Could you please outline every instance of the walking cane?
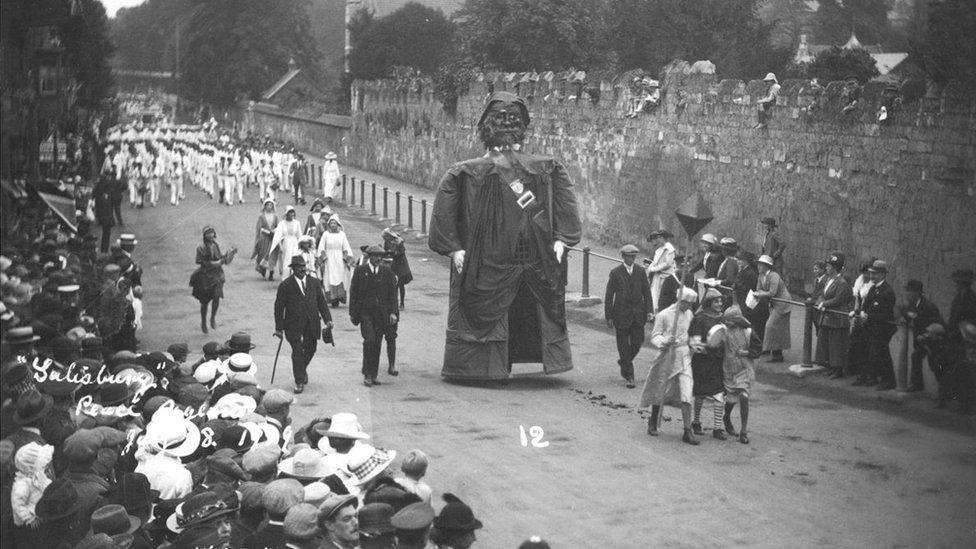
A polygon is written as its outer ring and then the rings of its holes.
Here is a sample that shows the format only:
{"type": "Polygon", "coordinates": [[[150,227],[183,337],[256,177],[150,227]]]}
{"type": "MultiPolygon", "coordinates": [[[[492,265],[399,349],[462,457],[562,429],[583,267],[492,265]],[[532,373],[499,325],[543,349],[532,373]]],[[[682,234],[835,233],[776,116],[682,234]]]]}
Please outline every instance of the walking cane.
{"type": "Polygon", "coordinates": [[[275,375],[277,362],[283,342],[283,337],[276,333],[272,336],[279,338],[279,343],[275,357],[273,365],[271,380],[271,384],[273,384],[275,375]]]}

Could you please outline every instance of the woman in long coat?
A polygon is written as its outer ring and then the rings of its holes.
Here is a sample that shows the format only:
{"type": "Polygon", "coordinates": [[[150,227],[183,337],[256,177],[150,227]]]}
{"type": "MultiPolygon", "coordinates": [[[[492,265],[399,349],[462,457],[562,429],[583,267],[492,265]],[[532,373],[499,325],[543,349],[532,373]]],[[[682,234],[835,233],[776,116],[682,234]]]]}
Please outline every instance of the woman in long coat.
{"type": "Polygon", "coordinates": [[[718,439],[726,440],[722,420],[724,412],[723,348],[708,347],[706,343],[713,328],[722,324],[722,316],[724,301],[722,294],[718,290],[709,289],[705,294],[700,310],[695,315],[689,329],[689,336],[693,352],[691,360],[693,383],[694,407],[694,420],[691,426],[695,434],[704,434],[700,418],[702,406],[705,400],[711,401],[713,415],[713,436],[718,439]]]}
{"type": "Polygon", "coordinates": [[[769,316],[765,328],[765,333],[763,339],[763,350],[772,352],[769,362],[780,362],[784,360],[782,351],[791,348],[790,325],[790,304],[784,301],[772,301],[772,297],[782,300],[790,300],[791,296],[784,282],[778,273],[773,270],[774,259],[767,255],[762,255],[757,262],[759,273],[759,278],[755,295],[762,302],[756,307],[766,307],[769,311],[769,316]]]}
{"type": "Polygon", "coordinates": [[[196,262],[199,266],[191,277],[190,284],[192,288],[192,294],[200,303],[201,329],[204,333],[208,333],[206,319],[207,307],[210,303],[210,327],[216,329],[215,315],[218,309],[220,300],[223,296],[223,287],[225,278],[222,266],[230,263],[236,250],[232,248],[227,254],[222,254],[219,246],[216,241],[216,232],[211,226],[206,226],[203,230],[203,242],[196,250],[196,262]]]}
{"type": "Polygon", "coordinates": [[[327,230],[321,237],[318,247],[319,256],[322,260],[323,266],[323,274],[322,279],[326,292],[326,297],[333,307],[337,307],[340,302],[345,303],[347,289],[349,285],[349,264],[352,259],[352,250],[340,221],[336,215],[332,215],[327,222],[327,230]]]}
{"type": "Polygon", "coordinates": [[[280,276],[285,277],[284,266],[290,262],[292,257],[299,254],[298,240],[302,234],[302,227],[301,222],[296,219],[296,212],[294,207],[290,205],[286,207],[285,215],[285,219],[279,223],[275,229],[271,245],[271,249],[274,259],[271,263],[272,270],[277,265],[280,276]]]}
{"type": "Polygon", "coordinates": [[[392,269],[397,278],[397,282],[399,291],[400,309],[404,310],[405,286],[414,279],[407,259],[404,242],[403,238],[389,228],[383,230],[382,235],[384,239],[384,248],[388,254],[392,257],[392,269]]]}
{"type": "Polygon", "coordinates": [[[263,204],[263,209],[257,221],[255,241],[251,259],[255,260],[255,269],[260,273],[262,277],[267,276],[269,281],[273,279],[273,269],[271,268],[270,257],[271,246],[275,229],[279,223],[279,219],[275,213],[275,205],[273,200],[265,200],[263,204]]]}

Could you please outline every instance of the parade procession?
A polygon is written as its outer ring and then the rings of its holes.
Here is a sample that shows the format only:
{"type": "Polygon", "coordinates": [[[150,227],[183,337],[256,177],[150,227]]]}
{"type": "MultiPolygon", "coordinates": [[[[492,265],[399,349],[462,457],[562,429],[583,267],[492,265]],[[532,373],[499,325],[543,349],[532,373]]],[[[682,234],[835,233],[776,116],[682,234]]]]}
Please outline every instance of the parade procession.
{"type": "Polygon", "coordinates": [[[0,547],[16,549],[236,549],[782,547],[970,547],[976,545],[976,257],[976,9],[964,0],[835,1],[387,0],[229,2],[209,0],[7,0],[0,14],[2,137],[0,252],[0,547]]]}

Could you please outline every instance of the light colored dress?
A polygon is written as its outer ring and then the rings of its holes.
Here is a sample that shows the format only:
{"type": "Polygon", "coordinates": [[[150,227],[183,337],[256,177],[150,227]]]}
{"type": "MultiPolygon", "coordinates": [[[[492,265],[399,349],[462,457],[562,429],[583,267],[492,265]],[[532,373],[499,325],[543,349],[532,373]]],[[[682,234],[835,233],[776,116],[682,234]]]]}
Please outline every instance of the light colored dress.
{"type": "MultiPolygon", "coordinates": [[[[780,301],[774,302],[767,298],[761,299],[769,308],[769,317],[766,324],[763,342],[763,350],[785,350],[791,348],[790,322],[790,304],[780,301]]],[[[760,275],[757,286],[757,290],[770,293],[772,298],[790,300],[791,296],[784,281],[776,271],[769,271],[764,275],[760,275]]]]}
{"type": "Polygon", "coordinates": [[[285,220],[281,221],[275,229],[271,247],[272,253],[278,253],[278,261],[272,262],[272,266],[277,263],[279,272],[283,276],[284,269],[291,261],[292,257],[299,254],[298,240],[302,235],[302,229],[301,222],[294,219],[290,221],[285,220]]]}
{"type": "Polygon", "coordinates": [[[324,263],[323,272],[323,283],[325,287],[328,301],[338,300],[345,302],[347,289],[349,285],[350,272],[347,262],[347,258],[351,258],[353,252],[345,233],[341,229],[337,232],[326,231],[319,242],[318,252],[324,263]]]}
{"type": "Polygon", "coordinates": [[[691,363],[691,351],[689,347],[689,329],[694,314],[690,311],[679,312],[675,304],[661,311],[656,318],[651,335],[651,342],[654,348],[651,354],[651,367],[641,395],[639,407],[644,408],[654,405],[678,405],[692,402],[692,391],[693,381],[691,363]],[[673,334],[676,338],[675,343],[662,349],[663,345],[673,334]]]}
{"type": "Polygon", "coordinates": [[[322,191],[324,196],[335,198],[341,182],[341,176],[338,164],[333,160],[329,160],[325,162],[322,177],[322,191]]]}
{"type": "Polygon", "coordinates": [[[675,248],[670,242],[666,242],[655,250],[654,257],[651,263],[647,268],[647,272],[651,283],[650,287],[654,311],[655,313],[659,311],[659,297],[663,281],[669,276],[676,272],[675,253],[675,248]]]}

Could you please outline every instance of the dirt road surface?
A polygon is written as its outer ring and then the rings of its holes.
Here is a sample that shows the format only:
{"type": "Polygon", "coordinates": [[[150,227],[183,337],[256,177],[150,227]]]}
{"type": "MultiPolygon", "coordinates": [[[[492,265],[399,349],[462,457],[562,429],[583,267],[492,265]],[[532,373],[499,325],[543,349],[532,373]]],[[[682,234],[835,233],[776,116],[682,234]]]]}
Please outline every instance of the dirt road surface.
{"type": "MultiPolygon", "coordinates": [[[[644,418],[635,407],[640,389],[627,390],[618,375],[613,335],[595,323],[570,323],[575,369],[561,376],[517,378],[506,385],[469,386],[446,383],[439,378],[446,325],[448,262],[411,236],[407,249],[415,279],[409,286],[398,337],[400,377],[389,378],[381,361],[380,387],[366,388],[360,383],[361,339],[344,306],[334,310],[336,347],[321,346],[309,370],[310,383],[292,411],[295,424],[340,411],[356,412],[376,444],[400,452],[421,448],[432,458],[427,478],[439,510],[441,493],[453,492],[467,502],[484,525],[475,547],[513,548],[530,535],[542,535],[555,547],[907,547],[976,547],[976,440],[969,429],[948,429],[878,410],[800,394],[764,383],[762,376],[754,390],[749,445],[703,437],[698,448],[680,443],[680,412],[668,408],[661,437],[646,436],[644,418]]],[[[225,341],[238,329],[253,334],[259,381],[269,388],[276,345],[272,309],[277,283],[260,280],[249,260],[258,212],[254,190],[249,188],[247,205],[225,206],[192,189],[185,204],[126,211],[126,231],[138,234],[137,260],[145,269],[145,328],[139,335],[142,349],[163,349],[172,342],[186,341],[197,354],[207,340],[225,341]],[[229,268],[216,331],[206,336],[199,331],[198,306],[187,285],[203,225],[214,225],[223,250],[236,246],[241,252],[229,268]]],[[[353,246],[379,242],[383,222],[355,208],[337,208],[353,246]]],[[[274,387],[292,388],[288,343],[281,350],[274,387]]],[[[647,375],[646,350],[637,359],[637,378],[647,375]]],[[[540,366],[516,365],[516,373],[539,371],[540,366]]],[[[308,207],[299,207],[301,221],[307,216],[308,207]]],[[[279,214],[291,198],[281,197],[279,214]]]]}

